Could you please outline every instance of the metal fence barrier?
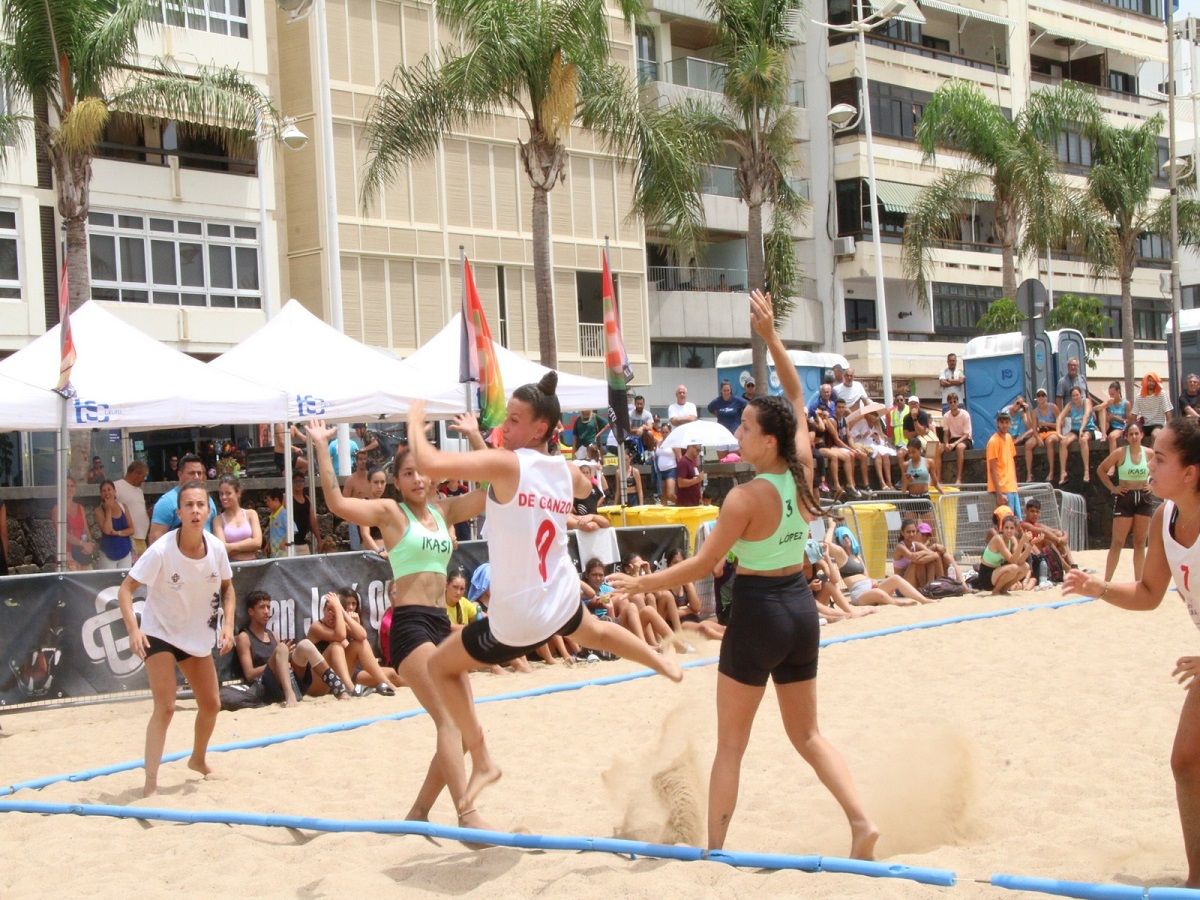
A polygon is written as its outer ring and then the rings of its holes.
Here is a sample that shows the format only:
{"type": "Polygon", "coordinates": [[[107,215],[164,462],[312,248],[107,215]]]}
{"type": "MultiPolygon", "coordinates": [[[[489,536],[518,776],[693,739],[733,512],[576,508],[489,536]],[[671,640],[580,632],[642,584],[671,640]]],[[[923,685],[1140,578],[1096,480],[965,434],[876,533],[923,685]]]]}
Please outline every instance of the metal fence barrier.
{"type": "Polygon", "coordinates": [[[1082,495],[1055,490],[1058,500],[1058,511],[1061,524],[1057,526],[1066,532],[1069,546],[1073,549],[1084,549],[1088,547],[1087,508],[1085,499],[1082,495]]]}

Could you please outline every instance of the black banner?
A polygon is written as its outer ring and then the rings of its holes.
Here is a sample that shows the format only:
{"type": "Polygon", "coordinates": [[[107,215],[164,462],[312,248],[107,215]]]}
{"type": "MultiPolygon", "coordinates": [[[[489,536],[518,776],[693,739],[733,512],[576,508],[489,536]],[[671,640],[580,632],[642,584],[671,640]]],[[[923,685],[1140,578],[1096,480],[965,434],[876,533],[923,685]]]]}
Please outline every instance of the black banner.
{"type": "MultiPolygon", "coordinates": [[[[116,570],[0,577],[0,706],[119,693],[147,688],[141,660],[131,652],[117,597],[124,573],[116,570]]],[[[351,552],[232,564],[238,603],[236,628],[245,624],[244,598],[252,590],[264,590],[271,596],[270,628],[280,640],[301,639],[319,614],[322,595],[346,585],[356,590],[361,598],[361,616],[375,648],[381,617],[389,606],[390,567],[387,561],[373,552],[351,552]]],[[[687,531],[680,525],[614,528],[622,560],[635,553],[656,565],[673,549],[687,549],[687,531]]],[[[486,540],[458,543],[450,567],[463,567],[469,575],[488,558],[486,540]]],[[[233,652],[217,658],[218,674],[222,681],[236,678],[233,652]]],[[[578,568],[582,566],[574,533],[570,535],[569,551],[578,568]]],[[[144,602],[144,588],[133,597],[137,614],[144,602]]]]}
{"type": "MultiPolygon", "coordinates": [[[[116,597],[124,572],[99,571],[0,577],[0,706],[43,700],[77,698],[147,688],[141,661],[131,650],[116,597]]],[[[271,628],[281,640],[302,638],[319,612],[321,596],[347,584],[360,594],[363,621],[374,643],[382,614],[390,604],[387,589],[391,577],[388,562],[376,554],[357,552],[238,563],[233,564],[235,590],[239,600],[237,626],[245,623],[243,598],[252,590],[265,590],[271,597],[271,628]]],[[[221,680],[233,679],[233,652],[216,659],[221,680]]],[[[134,607],[139,616],[145,589],[135,593],[134,607]]]]}

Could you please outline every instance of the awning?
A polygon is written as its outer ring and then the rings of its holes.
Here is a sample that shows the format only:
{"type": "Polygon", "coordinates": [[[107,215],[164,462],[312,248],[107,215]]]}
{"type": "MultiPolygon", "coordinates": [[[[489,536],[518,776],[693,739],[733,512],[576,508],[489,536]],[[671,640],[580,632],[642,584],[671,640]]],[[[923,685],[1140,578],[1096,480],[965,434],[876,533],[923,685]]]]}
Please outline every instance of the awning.
{"type": "MultiPolygon", "coordinates": [[[[879,180],[876,183],[876,190],[879,201],[887,212],[907,214],[914,211],[923,187],[919,185],[879,180]]],[[[975,191],[971,191],[965,194],[966,199],[979,202],[989,202],[994,200],[994,196],[975,191]]]]}
{"type": "Polygon", "coordinates": [[[977,19],[991,23],[1007,26],[1012,26],[1014,21],[1006,17],[961,6],[941,0],[919,0],[921,6],[965,17],[977,19]]]}
{"type": "Polygon", "coordinates": [[[1166,62],[1166,52],[1148,49],[1148,40],[1138,35],[1128,35],[1126,41],[1117,36],[1096,36],[1094,26],[1086,29],[1068,22],[1061,21],[1045,13],[1030,9],[1029,14],[1030,25],[1040,29],[1046,34],[1075,41],[1080,45],[1099,48],[1123,54],[1144,61],[1166,62]]]}
{"type": "MultiPolygon", "coordinates": [[[[906,0],[903,11],[894,17],[897,20],[910,22],[918,24],[925,24],[925,18],[915,3],[910,0],[906,0]]],[[[868,0],[869,5],[873,14],[878,15],[882,13],[884,7],[888,5],[888,0],[868,0]]]]}

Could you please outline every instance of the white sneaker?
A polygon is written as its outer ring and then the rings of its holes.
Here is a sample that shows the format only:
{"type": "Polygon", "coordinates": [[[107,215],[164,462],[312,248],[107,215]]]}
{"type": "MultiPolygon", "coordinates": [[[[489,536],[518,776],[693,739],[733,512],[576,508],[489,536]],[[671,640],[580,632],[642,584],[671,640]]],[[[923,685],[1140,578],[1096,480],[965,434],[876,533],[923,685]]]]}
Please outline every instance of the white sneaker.
{"type": "Polygon", "coordinates": [[[1047,580],[1041,580],[1036,586],[1035,590],[1040,591],[1048,590],[1053,589],[1054,586],[1053,583],[1047,580]]]}

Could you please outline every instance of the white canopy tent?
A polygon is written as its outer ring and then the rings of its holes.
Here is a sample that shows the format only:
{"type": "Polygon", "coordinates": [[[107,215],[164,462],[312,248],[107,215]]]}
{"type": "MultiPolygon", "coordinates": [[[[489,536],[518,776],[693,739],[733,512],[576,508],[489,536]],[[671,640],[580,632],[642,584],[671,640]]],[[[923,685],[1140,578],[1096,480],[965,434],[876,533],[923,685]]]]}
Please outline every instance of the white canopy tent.
{"type": "Polygon", "coordinates": [[[34,387],[10,377],[0,376],[0,394],[3,398],[3,403],[0,407],[0,431],[16,430],[27,431],[40,431],[57,430],[60,424],[61,398],[49,390],[34,387]]]}
{"type": "MultiPolygon", "coordinates": [[[[71,429],[183,427],[213,423],[250,424],[280,420],[287,410],[287,398],[281,390],[264,387],[249,380],[214,369],[197,360],[154,339],[90,301],[70,316],[77,358],[70,379],[77,396],[70,401],[69,423],[71,429]]],[[[60,361],[60,326],[55,326],[0,364],[0,374],[48,391],[58,382],[60,361]]],[[[53,417],[57,420],[57,403],[52,403],[53,417]]]]}
{"type": "MultiPolygon", "coordinates": [[[[232,375],[241,375],[287,395],[287,422],[319,417],[331,421],[355,421],[406,414],[413,400],[425,395],[425,377],[396,359],[347,336],[310,313],[299,301],[292,299],[270,321],[207,365],[210,369],[232,375]]],[[[461,401],[452,406],[430,403],[431,415],[449,415],[462,409],[461,401]]]]}
{"type": "MultiPolygon", "coordinates": [[[[447,325],[413,354],[402,362],[419,377],[422,387],[420,395],[425,398],[431,415],[438,415],[445,406],[456,412],[465,411],[464,386],[459,381],[461,314],[455,314],[447,325]]],[[[606,381],[559,371],[557,393],[562,410],[601,409],[609,406],[606,381]]],[[[513,390],[523,384],[536,383],[549,369],[494,343],[506,395],[511,396],[513,390]]]]}

